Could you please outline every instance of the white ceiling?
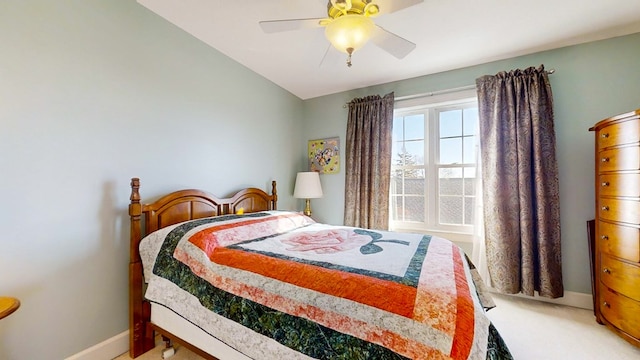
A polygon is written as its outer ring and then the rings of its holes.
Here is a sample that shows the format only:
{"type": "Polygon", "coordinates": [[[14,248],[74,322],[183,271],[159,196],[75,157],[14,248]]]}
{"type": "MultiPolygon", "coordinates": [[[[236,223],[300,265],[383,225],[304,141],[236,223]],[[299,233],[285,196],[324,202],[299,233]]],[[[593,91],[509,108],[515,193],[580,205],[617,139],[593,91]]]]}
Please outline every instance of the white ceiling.
{"type": "MultiPolygon", "coordinates": [[[[370,42],[353,55],[353,65],[350,69],[344,64],[347,56],[332,49],[323,61],[329,45],[322,28],[265,34],[258,23],[262,20],[313,18],[326,17],[328,0],[137,0],[144,6],[209,45],[302,99],[306,99],[353,89],[455,69],[585,42],[640,32],[640,0],[426,0],[422,3],[394,13],[382,15],[373,20],[383,28],[417,44],[416,49],[402,60],[393,57],[370,42]]],[[[382,12],[387,0],[377,0],[382,12]]]]}

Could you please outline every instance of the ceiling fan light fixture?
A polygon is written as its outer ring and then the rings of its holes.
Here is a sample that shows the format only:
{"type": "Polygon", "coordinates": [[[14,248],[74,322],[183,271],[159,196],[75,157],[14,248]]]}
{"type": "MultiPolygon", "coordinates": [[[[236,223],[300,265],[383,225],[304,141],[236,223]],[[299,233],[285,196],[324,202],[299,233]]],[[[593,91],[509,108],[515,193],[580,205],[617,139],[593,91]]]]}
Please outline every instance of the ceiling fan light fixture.
{"type": "Polygon", "coordinates": [[[350,9],[351,11],[352,5],[351,0],[330,0],[331,5],[335,8],[346,14],[350,9]]]}
{"type": "Polygon", "coordinates": [[[371,37],[375,27],[374,21],[365,16],[349,14],[337,18],[326,25],[325,32],[325,36],[336,49],[347,54],[359,49],[366,44],[371,37]]]}
{"type": "Polygon", "coordinates": [[[363,11],[366,16],[376,17],[375,16],[379,15],[380,10],[378,5],[373,3],[369,3],[364,7],[364,9],[363,11]]]}
{"type": "Polygon", "coordinates": [[[371,39],[378,47],[399,59],[403,58],[414,49],[417,45],[376,25],[372,19],[383,13],[391,13],[421,3],[425,0],[384,0],[383,9],[376,3],[383,0],[327,0],[327,18],[313,18],[260,21],[260,25],[265,33],[271,33],[310,28],[325,27],[325,36],[335,49],[347,54],[347,66],[351,66],[352,54],[361,48],[371,39]]]}

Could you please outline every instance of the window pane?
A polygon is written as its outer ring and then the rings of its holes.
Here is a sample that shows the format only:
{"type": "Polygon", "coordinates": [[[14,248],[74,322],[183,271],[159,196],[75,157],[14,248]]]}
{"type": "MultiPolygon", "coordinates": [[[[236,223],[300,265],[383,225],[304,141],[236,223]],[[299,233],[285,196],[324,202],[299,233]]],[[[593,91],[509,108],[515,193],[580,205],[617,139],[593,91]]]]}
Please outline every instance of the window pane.
{"type": "Polygon", "coordinates": [[[476,185],[475,178],[465,178],[464,181],[464,195],[469,195],[474,196],[476,192],[476,185]]]}
{"type": "Polygon", "coordinates": [[[442,196],[440,197],[439,216],[439,222],[443,224],[462,224],[463,210],[463,206],[462,197],[442,196]]]}
{"type": "Polygon", "coordinates": [[[463,135],[476,135],[476,129],[478,121],[478,108],[468,108],[464,109],[463,120],[463,135]]]}
{"type": "Polygon", "coordinates": [[[418,114],[405,117],[405,140],[419,140],[424,139],[425,134],[424,127],[424,114],[418,114]]]}
{"type": "Polygon", "coordinates": [[[393,156],[392,165],[395,166],[405,166],[424,165],[424,141],[420,140],[421,141],[401,142],[392,144],[392,152],[393,156]]]}
{"type": "Polygon", "coordinates": [[[462,110],[451,110],[449,111],[444,111],[439,113],[439,120],[440,138],[455,136],[461,136],[462,132],[462,110]]]}
{"type": "Polygon", "coordinates": [[[440,139],[440,164],[462,164],[462,138],[452,138],[450,139],[440,139]]]}
{"type": "Polygon", "coordinates": [[[465,178],[475,178],[476,176],[476,167],[466,167],[464,168],[463,169],[463,173],[465,178]]]}
{"type": "Polygon", "coordinates": [[[406,152],[404,155],[404,166],[419,165],[424,165],[424,140],[417,140],[415,141],[409,141],[405,142],[405,148],[406,152]]]}
{"type": "Polygon", "coordinates": [[[424,173],[419,170],[405,170],[405,179],[404,183],[405,189],[405,194],[423,195],[425,191],[425,184],[424,173]]]}
{"type": "Polygon", "coordinates": [[[397,170],[392,170],[392,174],[390,185],[390,195],[399,195],[403,194],[402,172],[397,170]]]}
{"type": "Polygon", "coordinates": [[[464,208],[465,214],[464,225],[473,225],[474,223],[474,215],[475,198],[471,197],[465,197],[465,205],[464,203],[465,210],[464,208]]]}
{"type": "Polygon", "coordinates": [[[391,217],[393,221],[400,221],[404,220],[403,217],[404,212],[403,209],[403,197],[401,196],[392,196],[391,199],[391,204],[390,209],[391,217]]]}
{"type": "Polygon", "coordinates": [[[424,222],[425,218],[425,206],[424,197],[420,196],[405,197],[405,221],[413,221],[424,222]]]}
{"type": "Polygon", "coordinates": [[[476,161],[476,149],[475,136],[469,136],[463,138],[464,153],[463,162],[467,164],[474,164],[476,161]]]}
{"type": "Polygon", "coordinates": [[[405,164],[402,161],[402,155],[401,155],[403,151],[402,149],[404,144],[401,142],[393,141],[392,146],[392,165],[401,166],[405,164]]]}
{"type": "Polygon", "coordinates": [[[474,167],[467,167],[463,169],[464,179],[464,195],[468,195],[475,196],[476,192],[476,168],[474,167]]]}
{"type": "Polygon", "coordinates": [[[462,168],[440,168],[439,171],[439,195],[462,195],[463,187],[462,168]]]}
{"type": "Polygon", "coordinates": [[[394,143],[398,141],[400,141],[404,140],[404,117],[400,116],[396,117],[394,117],[393,121],[393,125],[392,138],[394,143]]]}

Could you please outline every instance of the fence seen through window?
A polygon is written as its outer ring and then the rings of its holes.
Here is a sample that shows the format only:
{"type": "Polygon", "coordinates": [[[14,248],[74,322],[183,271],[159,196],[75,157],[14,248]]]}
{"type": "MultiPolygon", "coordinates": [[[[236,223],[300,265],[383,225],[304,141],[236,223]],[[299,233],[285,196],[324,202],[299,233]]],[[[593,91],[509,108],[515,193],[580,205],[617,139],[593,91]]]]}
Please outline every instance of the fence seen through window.
{"type": "Polygon", "coordinates": [[[467,100],[458,103],[442,105],[434,105],[408,109],[396,109],[394,116],[393,143],[392,177],[390,195],[392,228],[428,229],[465,232],[472,232],[476,191],[476,166],[478,109],[476,102],[467,100]]]}

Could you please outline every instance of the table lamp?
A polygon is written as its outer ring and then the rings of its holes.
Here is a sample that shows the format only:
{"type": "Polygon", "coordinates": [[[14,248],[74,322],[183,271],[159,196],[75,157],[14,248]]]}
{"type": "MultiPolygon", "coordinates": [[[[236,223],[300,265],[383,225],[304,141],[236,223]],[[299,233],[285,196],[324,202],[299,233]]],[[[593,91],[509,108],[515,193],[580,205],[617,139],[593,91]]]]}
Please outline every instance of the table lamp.
{"type": "Polygon", "coordinates": [[[313,198],[319,198],[323,196],[323,192],[321,186],[321,184],[318,172],[299,172],[297,174],[293,196],[296,198],[305,198],[305,207],[304,214],[307,216],[311,216],[310,199],[313,198]]]}

